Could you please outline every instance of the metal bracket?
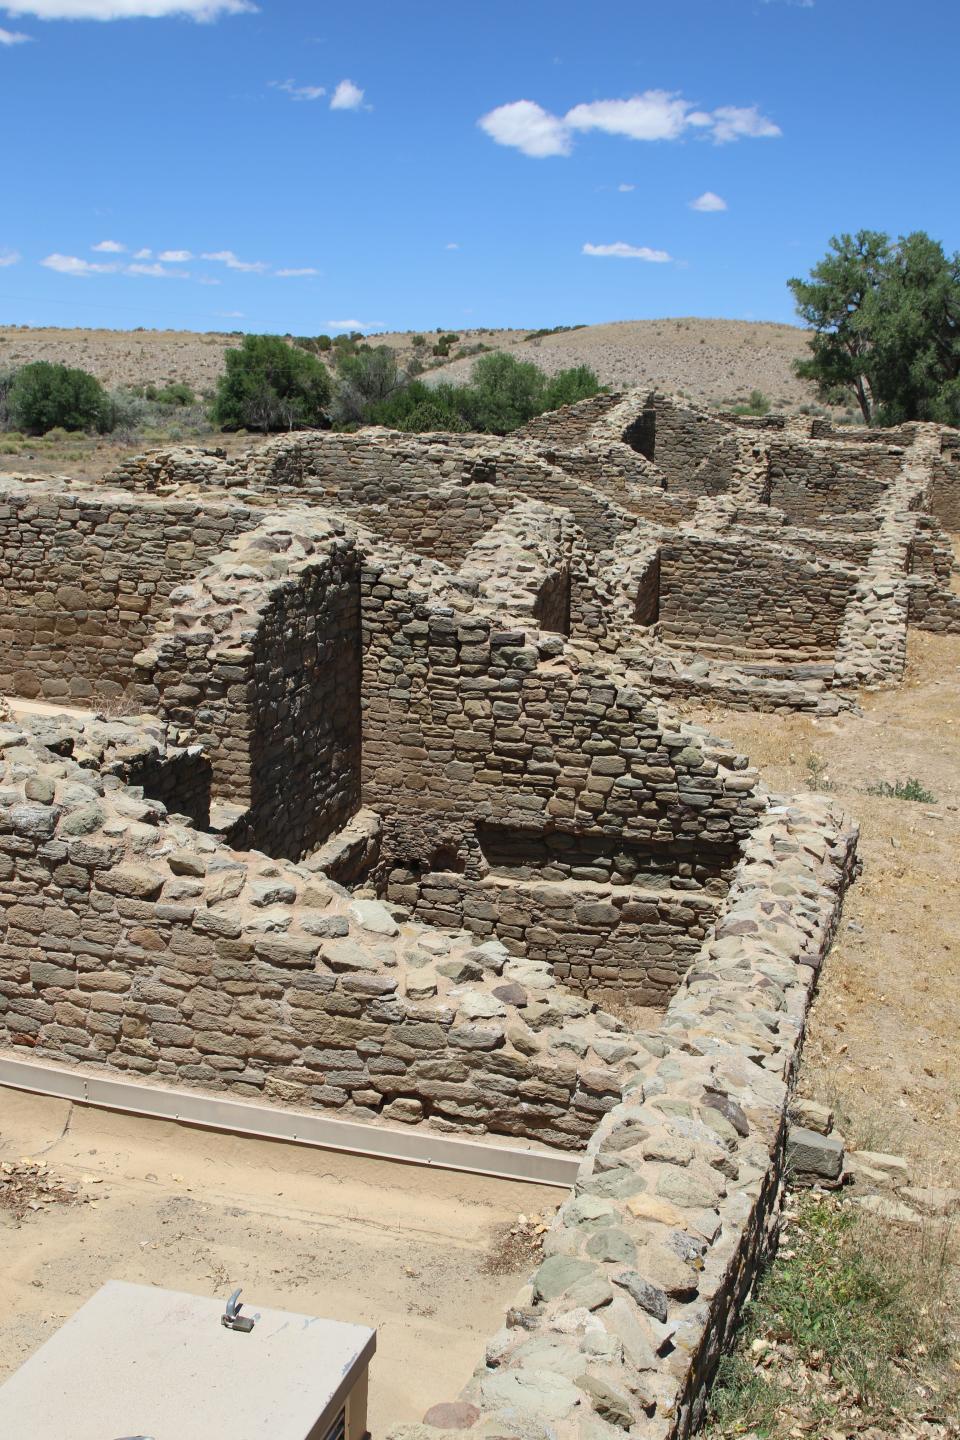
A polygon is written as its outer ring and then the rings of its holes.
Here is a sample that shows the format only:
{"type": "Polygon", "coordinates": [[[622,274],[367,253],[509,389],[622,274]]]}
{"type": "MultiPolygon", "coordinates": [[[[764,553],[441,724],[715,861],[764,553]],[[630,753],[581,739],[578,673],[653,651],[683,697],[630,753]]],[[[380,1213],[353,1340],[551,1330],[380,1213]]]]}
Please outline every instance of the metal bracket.
{"type": "Polygon", "coordinates": [[[221,1319],[221,1324],[226,1328],[243,1333],[251,1332],[258,1316],[251,1317],[241,1316],[240,1311],[242,1307],[239,1298],[242,1288],[238,1288],[231,1295],[227,1301],[221,1319]]]}

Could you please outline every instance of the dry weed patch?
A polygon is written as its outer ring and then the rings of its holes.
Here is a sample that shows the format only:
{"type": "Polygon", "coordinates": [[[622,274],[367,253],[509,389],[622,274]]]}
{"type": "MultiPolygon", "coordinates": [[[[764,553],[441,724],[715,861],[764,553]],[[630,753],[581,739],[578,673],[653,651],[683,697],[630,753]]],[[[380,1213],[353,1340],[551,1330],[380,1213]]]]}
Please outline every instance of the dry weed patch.
{"type": "Polygon", "coordinates": [[[782,1440],[794,1437],[891,1437],[956,1435],[960,1394],[960,1296],[957,1283],[956,1236],[949,1221],[933,1220],[912,1228],[866,1217],[840,1197],[811,1193],[796,1196],[786,1214],[779,1253],[761,1280],[747,1309],[734,1352],[724,1360],[713,1394],[706,1434],[712,1440],[748,1434],[782,1440]]]}

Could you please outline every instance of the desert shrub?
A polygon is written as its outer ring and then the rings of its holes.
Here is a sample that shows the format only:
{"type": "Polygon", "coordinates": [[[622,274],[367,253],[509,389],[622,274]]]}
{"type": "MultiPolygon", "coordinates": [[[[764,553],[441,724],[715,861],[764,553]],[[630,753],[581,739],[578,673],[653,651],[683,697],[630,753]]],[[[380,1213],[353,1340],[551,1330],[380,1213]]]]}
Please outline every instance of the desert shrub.
{"type": "Polygon", "coordinates": [[[9,429],[12,424],[9,411],[9,392],[15,377],[15,371],[0,371],[0,429],[9,429]]]}
{"type": "Polygon", "coordinates": [[[867,793],[877,797],[911,801],[928,804],[936,803],[936,796],[924,786],[918,778],[910,777],[905,780],[898,780],[894,782],[880,781],[867,786],[867,793]]]}
{"type": "Polygon", "coordinates": [[[159,404],[169,406],[189,406],[195,404],[196,396],[190,385],[183,381],[175,381],[169,383],[161,389],[157,390],[152,398],[159,404]]]}
{"type": "Polygon", "coordinates": [[[398,367],[396,354],[389,346],[362,346],[351,352],[344,349],[337,357],[337,387],[333,407],[334,422],[342,425],[367,420],[375,416],[378,408],[407,384],[407,376],[398,367]]]}
{"type": "Polygon", "coordinates": [[[241,346],[226,352],[225,370],[218,383],[212,418],[225,429],[243,428],[260,431],[287,430],[324,424],[331,395],[329,371],[314,355],[287,344],[281,337],[270,335],[246,335],[241,346]]]}
{"type": "Polygon", "coordinates": [[[547,382],[544,393],[544,408],[548,411],[591,397],[599,393],[601,388],[595,372],[587,366],[579,366],[560,371],[547,382]]]}
{"type": "Polygon", "coordinates": [[[753,389],[747,401],[733,406],[733,413],[746,416],[765,416],[771,411],[771,403],[764,393],[758,389],[753,389]]]}
{"type": "Polygon", "coordinates": [[[111,400],[101,383],[92,375],[81,369],[44,361],[36,361],[21,367],[16,373],[7,393],[6,403],[10,421],[16,428],[33,435],[44,434],[57,425],[68,431],[110,432],[116,425],[116,417],[111,400]]]}
{"type": "Polygon", "coordinates": [[[563,333],[568,333],[585,327],[583,323],[572,325],[560,325],[553,327],[537,329],[523,337],[525,342],[534,341],[544,338],[551,335],[563,333]]]}

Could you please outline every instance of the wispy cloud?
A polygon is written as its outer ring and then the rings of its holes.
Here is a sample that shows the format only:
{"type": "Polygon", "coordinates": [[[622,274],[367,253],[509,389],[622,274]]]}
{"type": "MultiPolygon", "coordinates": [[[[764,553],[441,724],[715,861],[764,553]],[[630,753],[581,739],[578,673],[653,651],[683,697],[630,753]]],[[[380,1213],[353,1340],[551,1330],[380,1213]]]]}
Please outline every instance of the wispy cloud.
{"type": "Polygon", "coordinates": [[[156,278],[166,278],[187,279],[191,278],[188,271],[172,269],[157,262],[150,263],[134,263],[124,267],[122,272],[128,275],[156,278]]]}
{"type": "Polygon", "coordinates": [[[13,31],[0,27],[0,46],[14,46],[20,44],[29,42],[33,37],[21,32],[13,31]]]}
{"type": "Polygon", "coordinates": [[[10,250],[5,251],[0,251],[0,268],[8,267],[17,264],[22,258],[19,252],[10,250]]]}
{"type": "Polygon", "coordinates": [[[598,244],[584,243],[582,250],[583,255],[605,258],[634,259],[654,263],[668,263],[672,258],[668,252],[644,246],[634,246],[620,241],[608,244],[598,244]]]}
{"type": "Polygon", "coordinates": [[[727,203],[720,195],[708,190],[689,203],[689,208],[695,211],[703,213],[722,212],[728,209],[727,203]]]}
{"type": "Polygon", "coordinates": [[[482,117],[477,123],[496,143],[516,149],[533,158],[570,155],[575,135],[595,131],[639,141],[674,141],[696,132],[720,145],[744,138],[774,138],[781,134],[780,128],[753,105],[748,107],[722,106],[710,112],[700,109],[677,92],[650,90],[626,99],[600,100],[576,105],[562,116],[551,114],[535,102],[524,99],[501,105],[482,117]]]}
{"type": "Polygon", "coordinates": [[[363,104],[365,92],[349,79],[343,79],[338,83],[330,100],[330,110],[355,110],[360,108],[363,104]]]}
{"type": "Polygon", "coordinates": [[[376,330],[382,328],[383,322],[365,322],[352,318],[343,320],[331,320],[327,322],[328,329],[332,331],[354,331],[363,332],[376,330]]]}
{"type": "Polygon", "coordinates": [[[66,255],[54,251],[39,263],[44,266],[58,273],[76,276],[87,276],[97,274],[115,273],[119,268],[117,263],[90,262],[79,257],[66,255]]]}
{"type": "Polygon", "coordinates": [[[43,259],[40,264],[60,274],[83,278],[95,275],[118,274],[137,277],[172,278],[190,279],[189,271],[171,269],[158,263],[126,263],[118,260],[101,262],[90,261],[80,257],[54,252],[43,259]]]}
{"type": "Polygon", "coordinates": [[[134,252],[134,259],[137,260],[151,259],[153,252],[149,247],[143,247],[134,252]]]}
{"type": "Polygon", "coordinates": [[[459,250],[460,246],[458,242],[448,242],[445,247],[448,251],[454,251],[459,250]]]}
{"type": "Polygon", "coordinates": [[[230,319],[235,319],[244,318],[244,313],[236,310],[232,310],[230,311],[225,311],[217,312],[219,318],[230,319]]]}
{"type": "Polygon", "coordinates": [[[256,12],[257,6],[250,0],[7,0],[3,7],[8,14],[15,17],[29,15],[41,20],[76,20],[107,21],[150,18],[187,18],[202,22],[212,22],[221,16],[256,12]]]}
{"type": "Polygon", "coordinates": [[[176,263],[183,263],[188,262],[193,259],[193,255],[189,250],[183,249],[172,249],[161,251],[158,256],[159,262],[176,263]]]}
{"type": "Polygon", "coordinates": [[[274,273],[278,278],[294,278],[315,276],[321,273],[319,270],[313,267],[287,267],[276,270],[274,273]]]}
{"type": "Polygon", "coordinates": [[[324,86],[298,85],[291,79],[283,81],[269,81],[270,86],[289,94],[295,101],[317,101],[328,93],[324,86]]]}
{"type": "Polygon", "coordinates": [[[635,184],[631,183],[622,183],[618,185],[618,191],[621,193],[628,193],[633,192],[636,188],[635,184]]]}
{"type": "Polygon", "coordinates": [[[222,263],[230,269],[243,272],[262,273],[268,269],[267,263],[258,261],[254,262],[243,261],[230,250],[222,250],[224,251],[204,253],[201,258],[206,261],[222,263]]]}
{"type": "Polygon", "coordinates": [[[93,252],[115,254],[121,254],[126,252],[126,247],[120,243],[113,240],[108,239],[97,243],[91,247],[93,252]]]}

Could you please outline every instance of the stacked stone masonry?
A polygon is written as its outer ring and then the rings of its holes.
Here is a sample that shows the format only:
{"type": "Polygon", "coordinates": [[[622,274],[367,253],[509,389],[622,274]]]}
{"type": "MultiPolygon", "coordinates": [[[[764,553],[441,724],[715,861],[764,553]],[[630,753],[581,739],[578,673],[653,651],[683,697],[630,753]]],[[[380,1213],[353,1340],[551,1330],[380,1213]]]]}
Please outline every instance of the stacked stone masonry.
{"type": "Polygon", "coordinates": [[[180,447],[129,459],[100,485],[0,476],[0,684],[10,697],[0,718],[0,1041],[16,1055],[389,1126],[409,1125],[582,1154],[578,1186],[547,1236],[545,1256],[460,1400],[437,1406],[407,1440],[442,1440],[447,1421],[492,1436],[685,1437],[698,1421],[708,1381],[778,1225],[786,1114],[810,998],[856,864],[856,827],[820,797],[773,798],[743,755],[673,713],[671,700],[693,698],[746,709],[834,714],[865,688],[899,682],[912,626],[960,634],[955,572],[958,433],[927,424],[869,433],[786,416],[739,420],[655,393],[598,396],[508,436],[306,432],[255,443],[237,456],[180,447]],[[648,1032],[625,1018],[637,1004],[662,1009],[662,1024],[648,1032]]]}

